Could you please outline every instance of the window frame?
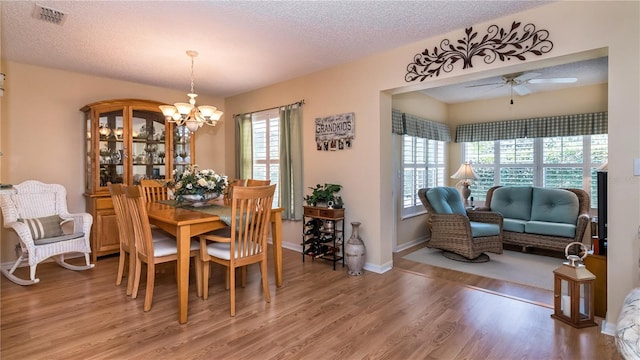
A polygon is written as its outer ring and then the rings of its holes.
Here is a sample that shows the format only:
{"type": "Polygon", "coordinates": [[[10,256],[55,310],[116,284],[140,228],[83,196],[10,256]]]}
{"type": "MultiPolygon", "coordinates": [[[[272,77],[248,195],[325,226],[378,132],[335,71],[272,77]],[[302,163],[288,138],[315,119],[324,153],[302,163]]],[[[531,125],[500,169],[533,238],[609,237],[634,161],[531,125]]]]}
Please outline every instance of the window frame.
{"type": "Polygon", "coordinates": [[[401,204],[401,218],[403,219],[424,214],[426,211],[418,196],[418,190],[432,184],[432,186],[446,186],[446,177],[445,175],[448,150],[447,142],[443,141],[428,139],[405,134],[401,136],[400,182],[401,204]],[[408,206],[406,204],[406,188],[405,183],[406,173],[408,169],[412,169],[414,173],[412,177],[411,192],[413,195],[408,206]],[[416,150],[418,142],[422,142],[422,161],[418,161],[415,156],[420,154],[416,150]],[[412,146],[410,150],[405,148],[407,138],[411,140],[412,146]],[[405,162],[407,156],[406,151],[411,151],[411,162],[405,162]],[[420,183],[420,176],[417,172],[422,172],[422,182],[420,183]],[[435,159],[435,162],[430,162],[430,159],[435,159]]]}
{"type": "MultiPolygon", "coordinates": [[[[598,134],[596,135],[582,135],[524,139],[517,139],[471,142],[462,143],[463,161],[471,161],[474,168],[481,178],[473,182],[471,188],[477,199],[485,202],[487,189],[493,186],[504,185],[501,176],[505,169],[512,168],[532,168],[531,186],[546,187],[545,170],[557,168],[580,168],[582,180],[580,188],[586,191],[591,197],[591,210],[597,209],[597,200],[596,171],[606,160],[608,153],[608,134],[598,134]],[[565,139],[580,137],[582,141],[581,150],[582,162],[545,162],[545,139],[561,139],[564,145],[565,139]],[[505,148],[503,142],[514,141],[514,148],[517,152],[517,143],[527,141],[532,142],[533,153],[530,162],[519,162],[515,161],[507,163],[501,162],[504,154],[501,150],[505,148]],[[594,141],[606,142],[606,153],[595,158],[592,149],[592,144],[595,136],[600,137],[594,141]],[[493,152],[490,157],[479,158],[481,143],[486,147],[492,142],[493,152]],[[482,181],[482,177],[489,180],[487,174],[492,174],[493,183],[489,186],[490,181],[482,181]],[[472,150],[477,153],[473,160],[469,155],[472,150]],[[486,158],[493,158],[493,162],[487,163],[486,158]],[[474,151],[468,146],[477,146],[474,151]]],[[[578,187],[568,185],[560,187],[578,187]]],[[[564,152],[564,146],[561,151],[564,152]]]]}
{"type": "Polygon", "coordinates": [[[275,108],[252,113],[251,115],[252,131],[252,178],[263,180],[270,180],[272,185],[276,185],[276,189],[274,195],[273,205],[279,208],[279,183],[280,157],[280,112],[278,108],[275,108]],[[266,149],[259,149],[264,151],[264,156],[259,157],[255,156],[257,151],[256,146],[257,142],[256,123],[265,123],[259,128],[264,128],[264,137],[261,142],[265,144],[266,149]],[[256,166],[264,167],[264,175],[256,176],[256,166]],[[274,171],[273,166],[277,166],[274,171]],[[278,123],[273,124],[274,121],[278,123]]]}

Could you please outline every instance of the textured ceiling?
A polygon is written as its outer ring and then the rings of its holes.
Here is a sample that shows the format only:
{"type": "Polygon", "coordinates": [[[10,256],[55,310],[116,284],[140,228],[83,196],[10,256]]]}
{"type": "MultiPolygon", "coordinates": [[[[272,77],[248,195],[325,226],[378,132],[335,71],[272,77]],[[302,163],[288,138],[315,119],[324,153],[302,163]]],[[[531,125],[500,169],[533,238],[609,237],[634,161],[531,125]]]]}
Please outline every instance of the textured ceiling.
{"type": "Polygon", "coordinates": [[[1,1],[2,57],[7,60],[126,80],[163,87],[189,90],[190,61],[184,52],[191,48],[201,53],[195,60],[196,91],[222,97],[234,95],[347,62],[378,52],[542,5],[549,1],[37,1],[42,5],[63,11],[67,21],[61,26],[32,18],[35,5],[32,1],[1,1]]]}

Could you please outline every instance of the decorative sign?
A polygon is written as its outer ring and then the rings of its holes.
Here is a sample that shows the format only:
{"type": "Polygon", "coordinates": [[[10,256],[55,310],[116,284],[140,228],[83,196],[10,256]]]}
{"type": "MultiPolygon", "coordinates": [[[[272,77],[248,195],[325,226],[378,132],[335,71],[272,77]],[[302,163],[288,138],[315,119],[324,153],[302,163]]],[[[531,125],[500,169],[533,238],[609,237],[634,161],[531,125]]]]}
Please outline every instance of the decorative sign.
{"type": "Polygon", "coordinates": [[[335,115],[323,118],[316,118],[315,123],[315,133],[317,146],[317,150],[322,151],[331,151],[349,149],[352,147],[353,138],[355,137],[355,113],[347,113],[345,114],[335,115]]]}
{"type": "Polygon", "coordinates": [[[486,64],[492,64],[497,58],[504,62],[514,58],[522,61],[526,60],[525,54],[529,53],[539,56],[552,50],[554,44],[548,39],[549,35],[548,30],[536,30],[536,26],[530,23],[525,25],[520,29],[521,22],[514,21],[509,29],[501,28],[496,25],[489,26],[485,35],[480,39],[477,32],[473,32],[473,27],[466,28],[464,37],[452,43],[447,39],[442,40],[439,47],[434,47],[432,52],[428,49],[414,56],[414,61],[408,65],[405,77],[407,83],[418,79],[422,82],[429,77],[436,77],[440,75],[441,71],[445,73],[451,72],[454,68],[454,64],[460,61],[464,69],[473,67],[472,61],[475,56],[481,57],[486,64]]]}

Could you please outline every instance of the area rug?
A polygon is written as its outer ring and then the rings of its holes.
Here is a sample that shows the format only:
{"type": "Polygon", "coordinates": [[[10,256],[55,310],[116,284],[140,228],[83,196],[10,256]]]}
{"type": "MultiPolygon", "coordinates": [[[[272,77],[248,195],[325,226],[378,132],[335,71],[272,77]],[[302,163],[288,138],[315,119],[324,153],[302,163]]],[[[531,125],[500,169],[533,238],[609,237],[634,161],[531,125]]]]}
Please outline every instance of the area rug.
{"type": "Polygon", "coordinates": [[[545,256],[524,253],[506,250],[501,254],[497,254],[489,253],[490,261],[483,263],[467,263],[448,259],[442,255],[442,251],[437,249],[431,249],[425,247],[404,256],[403,259],[443,268],[500,280],[512,282],[525,285],[553,291],[553,270],[562,265],[563,261],[562,259],[545,256]]]}

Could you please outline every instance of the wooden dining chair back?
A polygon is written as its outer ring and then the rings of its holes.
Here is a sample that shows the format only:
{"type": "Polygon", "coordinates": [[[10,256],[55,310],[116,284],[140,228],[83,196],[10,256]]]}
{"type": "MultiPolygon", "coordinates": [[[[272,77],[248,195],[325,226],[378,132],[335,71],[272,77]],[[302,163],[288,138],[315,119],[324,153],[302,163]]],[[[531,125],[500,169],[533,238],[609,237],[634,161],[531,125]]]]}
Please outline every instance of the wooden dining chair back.
{"type": "Polygon", "coordinates": [[[113,204],[119,236],[120,248],[120,252],[118,270],[116,281],[116,285],[120,285],[124,274],[124,270],[128,263],[128,274],[126,295],[131,295],[132,292],[136,258],[135,247],[135,236],[131,217],[127,208],[123,184],[108,184],[108,188],[113,204]]]}
{"type": "Polygon", "coordinates": [[[144,197],[147,202],[150,202],[169,199],[168,193],[168,189],[165,184],[162,180],[144,179],[140,181],[143,192],[144,197]]]}
{"type": "Polygon", "coordinates": [[[270,185],[270,180],[249,179],[248,179],[246,181],[246,186],[265,186],[270,185]]]}
{"type": "Polygon", "coordinates": [[[235,317],[235,269],[251,264],[259,263],[262,277],[262,284],[265,301],[270,302],[267,271],[267,233],[270,222],[271,207],[276,185],[269,186],[237,187],[233,191],[231,208],[231,237],[225,237],[213,234],[200,235],[201,247],[201,255],[203,275],[202,279],[204,300],[208,297],[208,285],[209,267],[210,261],[226,266],[228,275],[230,292],[230,315],[235,317]]]}
{"type": "MultiPolygon", "coordinates": [[[[141,274],[141,266],[144,262],[147,266],[147,281],[144,306],[144,311],[148,311],[151,309],[155,280],[155,265],[172,261],[177,261],[177,246],[176,239],[168,235],[164,238],[158,238],[154,239],[149,220],[147,209],[147,205],[142,192],[141,186],[126,186],[125,191],[128,208],[130,212],[135,236],[136,259],[134,281],[132,292],[132,298],[136,298],[139,286],[141,274]]],[[[190,248],[190,256],[196,258],[196,273],[197,289],[201,289],[199,251],[199,244],[197,240],[192,240],[190,248]]]]}
{"type": "Polygon", "coordinates": [[[234,188],[240,186],[245,186],[247,180],[243,179],[239,179],[228,183],[226,188],[225,191],[223,198],[223,202],[226,206],[231,204],[231,200],[234,188]]]}

